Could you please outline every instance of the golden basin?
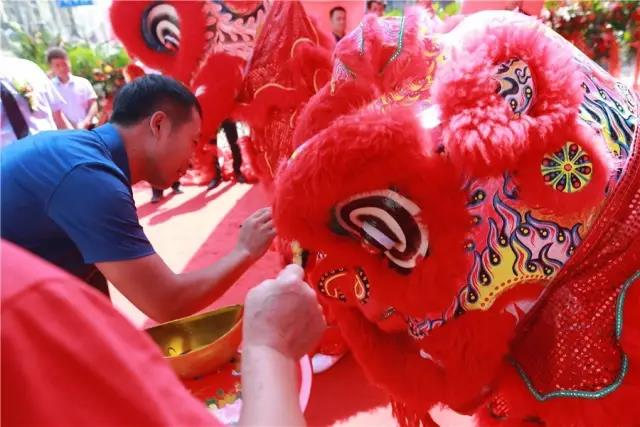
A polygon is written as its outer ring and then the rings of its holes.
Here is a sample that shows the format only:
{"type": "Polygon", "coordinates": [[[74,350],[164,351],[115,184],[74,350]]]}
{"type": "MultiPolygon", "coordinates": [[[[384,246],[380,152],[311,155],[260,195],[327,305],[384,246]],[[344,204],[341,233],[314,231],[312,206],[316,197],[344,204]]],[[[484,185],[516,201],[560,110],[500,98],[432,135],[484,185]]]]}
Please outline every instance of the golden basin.
{"type": "Polygon", "coordinates": [[[230,360],[235,354],[241,342],[242,319],[243,305],[235,305],[213,311],[160,324],[145,330],[160,347],[165,357],[180,377],[185,378],[192,378],[213,372],[230,360]]]}

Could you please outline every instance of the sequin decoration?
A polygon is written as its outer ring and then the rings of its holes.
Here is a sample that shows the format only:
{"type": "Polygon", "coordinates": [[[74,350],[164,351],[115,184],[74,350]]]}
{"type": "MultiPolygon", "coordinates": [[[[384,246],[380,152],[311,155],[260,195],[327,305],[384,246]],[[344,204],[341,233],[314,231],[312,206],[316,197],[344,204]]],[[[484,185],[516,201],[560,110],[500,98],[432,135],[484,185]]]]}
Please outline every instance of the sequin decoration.
{"type": "Polygon", "coordinates": [[[360,303],[365,304],[368,302],[370,295],[370,287],[369,280],[366,274],[362,268],[357,268],[355,273],[354,288],[354,294],[360,303]]]}
{"type": "Polygon", "coordinates": [[[533,78],[527,63],[517,58],[513,58],[497,67],[495,78],[499,85],[497,91],[508,103],[515,114],[524,114],[529,110],[533,103],[535,88],[533,78]]]}
{"type": "Polygon", "coordinates": [[[349,275],[345,268],[338,268],[333,270],[325,272],[320,278],[317,287],[319,292],[327,297],[332,298],[338,300],[342,302],[346,302],[346,297],[339,287],[336,286],[333,282],[343,277],[349,275]]]}
{"type": "MultiPolygon", "coordinates": [[[[627,356],[623,352],[618,374],[610,384],[596,390],[558,390],[547,393],[542,393],[537,390],[524,370],[516,361],[512,361],[513,364],[529,390],[537,400],[544,401],[555,398],[563,397],[568,398],[597,399],[602,398],[617,390],[622,383],[628,371],[629,362],[627,356]]],[[[616,341],[620,340],[622,333],[624,305],[626,294],[630,286],[636,282],[640,277],[640,271],[637,271],[634,275],[627,280],[617,298],[615,314],[615,335],[616,341]]]]}
{"type": "Polygon", "coordinates": [[[468,311],[490,309],[498,297],[520,284],[535,281],[547,283],[557,274],[582,241],[581,235],[589,229],[585,224],[588,217],[598,209],[586,213],[582,220],[561,224],[550,218],[543,218],[518,202],[515,184],[506,173],[503,177],[474,181],[468,184],[469,200],[467,206],[475,221],[472,233],[464,244],[472,261],[466,284],[462,286],[457,297],[444,313],[429,313],[423,318],[406,317],[410,336],[419,339],[428,334],[431,330],[468,311]]]}
{"type": "Polygon", "coordinates": [[[371,294],[371,289],[368,277],[363,269],[359,267],[354,269],[341,267],[337,267],[325,272],[321,275],[316,284],[319,292],[325,296],[343,302],[347,302],[353,295],[360,304],[367,304],[371,294]]]}
{"type": "Polygon", "coordinates": [[[566,193],[574,193],[581,190],[590,183],[593,172],[593,166],[590,157],[578,144],[571,142],[567,142],[559,151],[553,154],[548,154],[544,156],[541,166],[541,172],[545,183],[558,191],[566,193]]]}

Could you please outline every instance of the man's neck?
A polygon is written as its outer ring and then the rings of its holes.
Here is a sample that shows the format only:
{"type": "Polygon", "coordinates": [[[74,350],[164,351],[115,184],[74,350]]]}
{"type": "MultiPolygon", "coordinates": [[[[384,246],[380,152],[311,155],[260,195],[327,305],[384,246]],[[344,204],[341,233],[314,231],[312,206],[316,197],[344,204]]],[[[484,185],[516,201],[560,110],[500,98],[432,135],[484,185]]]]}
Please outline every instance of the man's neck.
{"type": "Polygon", "coordinates": [[[68,83],[70,81],[71,75],[70,73],[64,76],[58,76],[58,80],[63,83],[68,83]]]}
{"type": "Polygon", "coordinates": [[[139,125],[135,125],[130,127],[125,127],[115,124],[114,124],[122,139],[127,155],[129,166],[131,185],[132,185],[142,180],[145,161],[145,157],[142,148],[139,143],[140,139],[139,135],[140,133],[139,125]]]}

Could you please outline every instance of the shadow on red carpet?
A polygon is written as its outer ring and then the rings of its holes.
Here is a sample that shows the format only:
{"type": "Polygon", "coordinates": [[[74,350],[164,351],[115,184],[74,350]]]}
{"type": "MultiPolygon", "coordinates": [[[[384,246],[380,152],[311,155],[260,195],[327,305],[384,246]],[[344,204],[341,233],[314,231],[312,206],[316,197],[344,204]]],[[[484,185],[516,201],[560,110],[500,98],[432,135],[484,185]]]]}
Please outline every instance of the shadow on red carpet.
{"type": "Polygon", "coordinates": [[[205,187],[202,191],[182,204],[173,208],[165,210],[150,218],[149,225],[156,225],[164,222],[176,216],[190,213],[199,210],[225,193],[233,186],[233,183],[225,183],[213,190],[207,191],[205,187]]]}
{"type": "MultiPolygon", "coordinates": [[[[380,390],[368,383],[361,370],[349,354],[345,358],[327,372],[314,376],[310,401],[305,415],[309,424],[313,426],[323,426],[347,419],[361,412],[387,405],[388,400],[380,390]]],[[[215,260],[232,250],[235,245],[240,225],[253,211],[269,205],[268,197],[261,185],[254,185],[228,213],[223,220],[209,236],[206,241],[187,264],[185,271],[195,270],[209,265],[215,260]]],[[[242,303],[248,290],[262,281],[275,276],[280,268],[280,257],[273,247],[267,254],[242,276],[240,280],[216,302],[205,310],[209,310],[228,305],[242,303]]],[[[205,203],[211,199],[205,199],[205,203]]]]}
{"type": "Polygon", "coordinates": [[[140,205],[137,209],[138,219],[146,218],[145,217],[155,212],[163,205],[173,198],[173,197],[177,195],[176,193],[172,191],[156,203],[151,203],[150,198],[151,200],[151,187],[148,187],[149,195],[149,200],[146,204],[140,205]]]}

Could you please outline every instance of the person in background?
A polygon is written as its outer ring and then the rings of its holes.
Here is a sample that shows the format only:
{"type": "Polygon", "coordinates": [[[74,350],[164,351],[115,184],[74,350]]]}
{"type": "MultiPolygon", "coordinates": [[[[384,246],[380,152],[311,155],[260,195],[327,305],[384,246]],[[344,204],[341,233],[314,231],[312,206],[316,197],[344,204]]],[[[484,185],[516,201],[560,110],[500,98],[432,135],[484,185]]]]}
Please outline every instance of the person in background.
{"type": "Polygon", "coordinates": [[[275,235],[270,208],[260,209],[246,220],[240,229],[236,248],[202,269],[175,274],[155,251],[139,222],[131,187],[135,183],[145,181],[158,188],[168,187],[185,173],[201,133],[202,111],[197,99],[182,83],[162,75],[146,75],[125,85],[116,96],[110,123],[88,131],[44,132],[7,147],[0,152],[0,234],[6,239],[65,269],[108,295],[107,279],[128,299],[150,318],[162,322],[186,316],[206,307],[226,292],[245,271],[266,253],[275,235]]]}
{"type": "MultiPolygon", "coordinates": [[[[97,292],[75,278],[4,240],[1,244],[1,267],[2,293],[0,297],[2,322],[1,337],[2,354],[1,365],[2,411],[0,423],[7,426],[212,426],[221,425],[209,413],[204,403],[197,400],[186,390],[149,336],[135,328],[97,292]]],[[[246,297],[243,324],[242,381],[242,408],[240,426],[298,426],[306,424],[298,402],[297,368],[300,357],[310,351],[324,329],[324,321],[313,291],[303,281],[303,270],[297,266],[288,266],[275,279],[264,282],[252,289],[246,297]]]]}
{"type": "Polygon", "coordinates": [[[59,47],[53,47],[46,52],[47,63],[55,76],[52,80],[55,86],[67,103],[63,108],[63,112],[75,129],[88,129],[93,125],[92,121],[98,112],[97,97],[96,93],[91,84],[87,79],[72,74],[69,58],[65,50],[59,47]]]}
{"type": "MultiPolygon", "coordinates": [[[[163,198],[164,194],[164,189],[155,187],[152,186],[152,196],[150,202],[155,204],[156,203],[157,203],[163,198]]],[[[171,188],[174,194],[182,194],[183,192],[180,187],[180,181],[175,181],[175,182],[171,184],[171,188]]]]}
{"type": "MultiPolygon", "coordinates": [[[[239,183],[246,183],[246,179],[242,173],[241,168],[243,160],[241,150],[238,143],[237,123],[229,119],[227,119],[222,122],[221,127],[225,134],[232,154],[233,162],[233,169],[236,180],[239,183]]],[[[207,191],[218,187],[222,181],[222,170],[217,154],[214,157],[214,167],[215,173],[214,177],[207,187],[207,191]]],[[[209,142],[217,147],[217,135],[209,142]]]]}
{"type": "Polygon", "coordinates": [[[72,128],[62,112],[65,101],[43,71],[34,63],[28,60],[4,56],[0,56],[0,147],[3,147],[19,139],[36,134],[41,131],[72,128]]]}
{"type": "Polygon", "coordinates": [[[335,38],[336,42],[340,41],[345,35],[346,31],[346,10],[341,6],[336,6],[330,10],[330,17],[331,23],[332,33],[335,38]]]}
{"type": "Polygon", "coordinates": [[[367,0],[366,5],[367,13],[373,13],[377,15],[378,17],[382,17],[384,13],[385,9],[385,3],[381,0],[367,0]]]}

